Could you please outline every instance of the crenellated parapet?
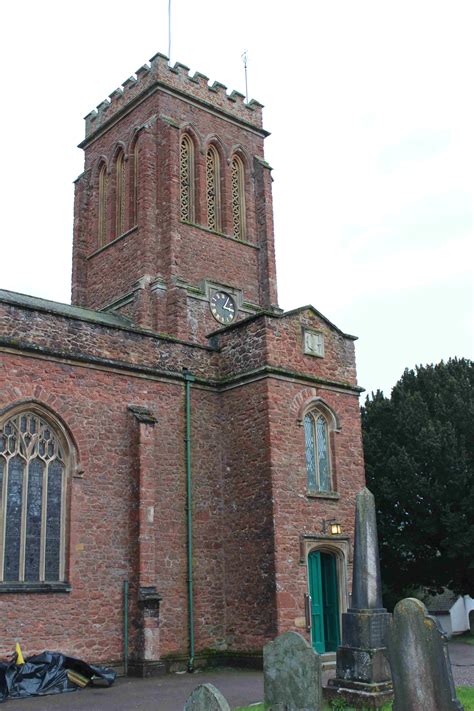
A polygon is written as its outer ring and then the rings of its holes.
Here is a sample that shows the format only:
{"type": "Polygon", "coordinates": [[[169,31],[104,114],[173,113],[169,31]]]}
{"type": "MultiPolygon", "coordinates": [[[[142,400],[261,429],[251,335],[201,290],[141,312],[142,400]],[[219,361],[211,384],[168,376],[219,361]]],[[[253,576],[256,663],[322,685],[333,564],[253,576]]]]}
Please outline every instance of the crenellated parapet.
{"type": "Polygon", "coordinates": [[[210,86],[208,77],[198,72],[191,76],[188,67],[178,62],[172,68],[168,62],[168,57],[158,52],[150,60],[150,65],[146,64],[140,67],[133,76],[127,79],[120,88],[115,89],[108,98],[100,103],[97,108],[85,117],[86,127],[86,140],[90,137],[110,119],[116,115],[127,106],[161,86],[185,94],[258,128],[262,128],[262,104],[254,100],[246,104],[244,95],[233,90],[229,95],[226,86],[216,81],[210,86]]]}

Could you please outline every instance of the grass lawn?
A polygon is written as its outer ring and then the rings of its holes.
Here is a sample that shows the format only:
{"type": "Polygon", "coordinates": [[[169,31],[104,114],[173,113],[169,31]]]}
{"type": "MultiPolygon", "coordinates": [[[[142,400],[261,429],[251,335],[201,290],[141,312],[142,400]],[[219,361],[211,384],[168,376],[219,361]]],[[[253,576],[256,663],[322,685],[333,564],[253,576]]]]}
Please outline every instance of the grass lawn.
{"type": "MultiPolygon", "coordinates": [[[[459,699],[464,705],[465,711],[474,711],[474,687],[457,687],[457,694],[459,699]]],[[[265,711],[264,704],[260,703],[249,706],[240,707],[234,711],[265,711]]],[[[386,705],[379,711],[391,711],[391,705],[386,705]]],[[[324,706],[324,711],[331,711],[331,706],[324,706]]],[[[352,707],[345,707],[344,711],[352,711],[352,707]]]]}

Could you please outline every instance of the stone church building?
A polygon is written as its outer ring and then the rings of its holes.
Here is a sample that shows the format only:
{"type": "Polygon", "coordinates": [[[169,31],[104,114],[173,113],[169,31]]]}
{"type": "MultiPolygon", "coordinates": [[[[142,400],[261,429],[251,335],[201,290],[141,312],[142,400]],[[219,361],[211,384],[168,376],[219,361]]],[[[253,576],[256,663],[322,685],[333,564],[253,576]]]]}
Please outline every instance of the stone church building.
{"type": "Polygon", "coordinates": [[[10,655],[18,639],[27,655],[49,648],[97,662],[121,665],[127,658],[130,671],[142,674],[213,662],[258,664],[264,643],[289,628],[304,633],[320,653],[333,652],[339,640],[340,616],[348,608],[355,493],[365,484],[353,337],[346,334],[310,305],[283,314],[277,303],[270,167],[265,160],[261,105],[206,79],[158,54],[86,118],[85,167],[76,182],[71,306],[0,290],[0,655],[10,655]]]}

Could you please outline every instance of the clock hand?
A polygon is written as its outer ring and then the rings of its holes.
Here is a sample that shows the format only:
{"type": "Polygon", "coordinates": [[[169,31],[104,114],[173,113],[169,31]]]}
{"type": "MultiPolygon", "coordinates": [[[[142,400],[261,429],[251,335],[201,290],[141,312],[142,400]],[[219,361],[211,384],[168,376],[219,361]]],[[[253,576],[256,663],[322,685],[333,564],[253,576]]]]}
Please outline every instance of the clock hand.
{"type": "Polygon", "coordinates": [[[225,303],[222,308],[225,310],[232,312],[234,311],[234,308],[232,304],[229,307],[228,305],[230,300],[227,298],[225,303]]]}

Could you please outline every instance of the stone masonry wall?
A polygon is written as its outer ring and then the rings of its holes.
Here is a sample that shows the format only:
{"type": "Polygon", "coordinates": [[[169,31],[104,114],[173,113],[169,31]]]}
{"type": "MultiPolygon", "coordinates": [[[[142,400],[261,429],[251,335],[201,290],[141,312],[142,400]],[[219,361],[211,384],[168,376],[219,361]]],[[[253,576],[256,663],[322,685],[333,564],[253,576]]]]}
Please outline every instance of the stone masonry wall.
{"type": "MultiPolygon", "coordinates": [[[[342,526],[342,536],[349,536],[352,548],[353,535],[355,495],[365,484],[360,423],[359,403],[357,395],[316,387],[305,387],[301,384],[272,380],[269,387],[270,419],[270,429],[272,442],[272,485],[274,493],[275,545],[278,631],[294,630],[301,631],[295,621],[304,616],[304,593],[308,592],[307,564],[300,562],[300,534],[322,534],[322,519],[335,518],[342,526]],[[304,440],[304,431],[298,418],[302,406],[315,397],[321,397],[335,413],[340,423],[340,431],[332,433],[332,465],[334,489],[340,498],[308,495],[304,440]]],[[[351,569],[349,564],[347,584],[351,581],[351,569]]]]}
{"type": "MultiPolygon", "coordinates": [[[[97,662],[116,661],[122,659],[122,587],[124,578],[130,580],[130,620],[131,656],[136,651],[139,637],[137,600],[137,521],[138,487],[133,444],[133,419],[128,410],[128,404],[144,406],[157,416],[158,421],[154,428],[154,449],[156,476],[153,494],[155,516],[155,583],[163,598],[160,611],[160,654],[187,654],[186,540],[185,519],[184,397],[182,384],[164,383],[137,377],[19,355],[2,353],[0,363],[0,411],[17,403],[34,401],[42,404],[65,423],[76,446],[80,475],[70,477],[70,507],[68,512],[67,577],[72,586],[71,593],[14,594],[0,593],[3,613],[0,655],[10,654],[18,638],[28,654],[53,648],[97,662]]],[[[223,604],[224,572],[222,542],[222,515],[223,509],[221,440],[216,434],[219,420],[217,394],[197,388],[192,388],[192,448],[194,504],[196,627],[196,642],[199,649],[222,645],[225,635],[223,604]]]]}

